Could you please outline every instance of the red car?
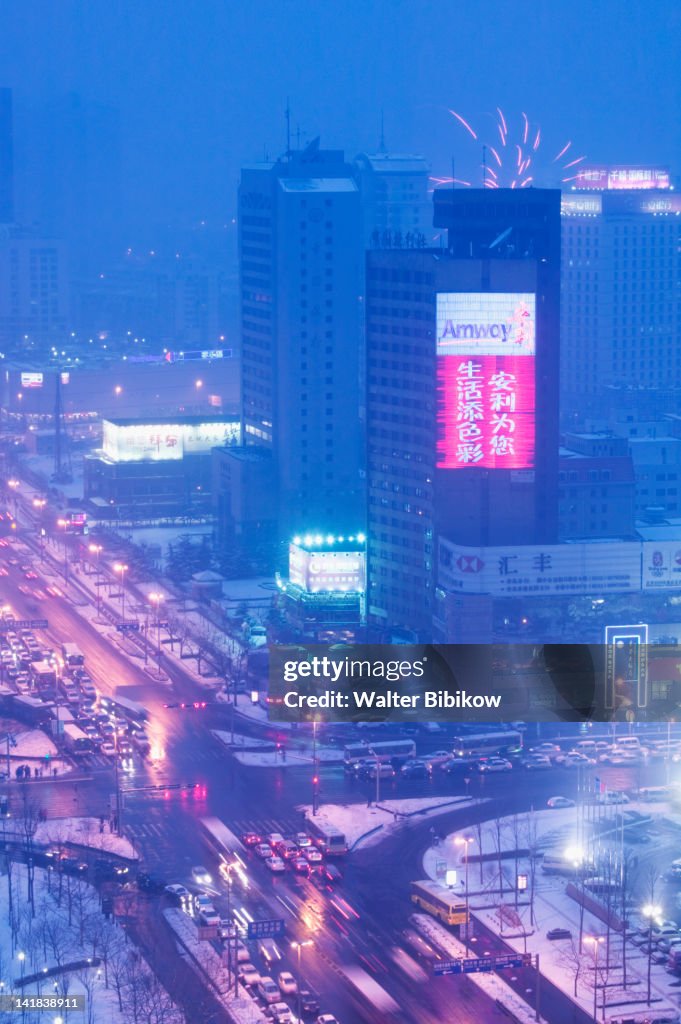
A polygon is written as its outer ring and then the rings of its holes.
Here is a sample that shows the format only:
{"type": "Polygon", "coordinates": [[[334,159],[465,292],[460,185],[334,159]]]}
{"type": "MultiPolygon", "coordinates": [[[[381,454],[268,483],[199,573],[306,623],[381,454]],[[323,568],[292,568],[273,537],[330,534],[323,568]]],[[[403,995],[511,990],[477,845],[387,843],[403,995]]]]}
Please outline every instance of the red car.
{"type": "Polygon", "coordinates": [[[262,842],[262,838],[259,834],[252,832],[247,832],[241,836],[242,841],[245,846],[250,848],[255,846],[262,842]]]}

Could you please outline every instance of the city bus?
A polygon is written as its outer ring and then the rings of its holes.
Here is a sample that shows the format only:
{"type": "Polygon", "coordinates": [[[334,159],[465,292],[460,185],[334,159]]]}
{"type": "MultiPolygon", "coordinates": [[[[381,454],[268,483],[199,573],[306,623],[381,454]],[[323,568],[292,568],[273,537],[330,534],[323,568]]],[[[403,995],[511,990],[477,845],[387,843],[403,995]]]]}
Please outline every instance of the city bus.
{"type": "Polygon", "coordinates": [[[75,643],[64,643],[62,646],[62,656],[66,666],[71,667],[82,666],[85,660],[83,654],[75,643]]]}
{"type": "Polygon", "coordinates": [[[322,816],[315,816],[307,819],[306,824],[307,830],[314,842],[326,856],[342,855],[346,853],[348,849],[345,835],[337,828],[322,816]]]}
{"type": "Polygon", "coordinates": [[[234,878],[238,878],[244,888],[248,888],[249,882],[246,872],[246,865],[237,852],[241,842],[219,818],[212,816],[207,816],[200,819],[202,839],[218,861],[220,874],[229,883],[233,882],[234,878]]]}
{"type": "Polygon", "coordinates": [[[465,901],[457,894],[447,887],[430,879],[411,882],[411,901],[432,916],[448,925],[458,925],[466,923],[467,917],[465,901]]]}
{"type": "Polygon", "coordinates": [[[381,763],[402,763],[416,757],[416,746],[414,740],[398,740],[372,743],[355,743],[344,746],[343,755],[345,770],[352,770],[357,763],[366,759],[377,760],[381,763]]]}
{"type": "Polygon", "coordinates": [[[112,697],[101,695],[99,699],[99,704],[103,712],[111,716],[121,717],[126,719],[132,724],[142,728],[148,717],[148,711],[144,706],[136,702],[120,696],[112,697]]]}
{"type": "Polygon", "coordinates": [[[523,748],[523,737],[519,731],[510,730],[473,733],[456,737],[452,741],[453,756],[462,758],[487,756],[497,754],[503,755],[521,752],[523,748]]]}

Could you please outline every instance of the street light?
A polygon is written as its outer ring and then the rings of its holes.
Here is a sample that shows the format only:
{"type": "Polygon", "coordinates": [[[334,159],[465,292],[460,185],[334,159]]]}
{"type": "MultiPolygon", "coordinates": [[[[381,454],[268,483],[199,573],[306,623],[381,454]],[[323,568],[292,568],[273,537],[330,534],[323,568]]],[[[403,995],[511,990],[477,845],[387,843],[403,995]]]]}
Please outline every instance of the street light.
{"type": "Polygon", "coordinates": [[[301,942],[291,941],[291,947],[297,951],[297,965],[298,969],[297,986],[297,1012],[298,1020],[302,1022],[301,966],[302,951],[303,949],[314,945],[313,940],[309,939],[301,942]]]}
{"type": "Polygon", "coordinates": [[[63,518],[59,518],[56,525],[64,531],[63,539],[64,549],[64,574],[65,586],[68,582],[68,550],[66,538],[68,526],[69,525],[67,520],[63,518]]]}
{"type": "Polygon", "coordinates": [[[41,564],[44,560],[44,546],[45,530],[43,526],[42,527],[43,517],[42,519],[44,509],[47,503],[47,499],[35,497],[32,502],[33,506],[40,513],[39,517],[40,527],[39,531],[40,543],[40,558],[41,564]]]}
{"type": "Polygon", "coordinates": [[[660,905],[651,902],[643,906],[641,911],[643,916],[648,919],[649,923],[646,949],[648,958],[647,967],[647,1002],[650,1006],[651,998],[651,979],[652,957],[652,926],[655,921],[659,922],[662,918],[662,909],[660,905]]]}
{"type": "Polygon", "coordinates": [[[603,936],[584,936],[583,942],[593,946],[594,954],[594,990],[593,1013],[593,1018],[594,1024],[598,1024],[597,1005],[597,980],[598,958],[599,945],[605,941],[603,936]]]}
{"type": "Polygon", "coordinates": [[[113,567],[115,573],[121,576],[120,587],[121,585],[122,619],[125,620],[125,575],[128,571],[129,568],[127,564],[121,563],[115,563],[113,567]]]}
{"type": "Polygon", "coordinates": [[[95,561],[97,578],[95,582],[96,592],[96,609],[97,619],[100,616],[101,600],[99,581],[99,565],[101,552],[103,549],[103,545],[92,543],[87,546],[90,553],[96,556],[96,560],[95,561]]]}
{"type": "MultiPolygon", "coordinates": [[[[164,599],[164,594],[159,592],[153,592],[148,595],[148,599],[155,609],[155,613],[157,632],[157,659],[159,677],[161,673],[161,661],[160,624],[160,606],[164,599]]],[[[145,655],[146,653],[146,643],[145,645],[145,655]]]]}
{"type": "Polygon", "coordinates": [[[466,836],[457,836],[455,839],[455,845],[464,847],[465,865],[465,908],[466,912],[465,933],[465,950],[467,956],[469,949],[469,932],[470,924],[469,901],[469,846],[474,841],[472,837],[466,836]]]}

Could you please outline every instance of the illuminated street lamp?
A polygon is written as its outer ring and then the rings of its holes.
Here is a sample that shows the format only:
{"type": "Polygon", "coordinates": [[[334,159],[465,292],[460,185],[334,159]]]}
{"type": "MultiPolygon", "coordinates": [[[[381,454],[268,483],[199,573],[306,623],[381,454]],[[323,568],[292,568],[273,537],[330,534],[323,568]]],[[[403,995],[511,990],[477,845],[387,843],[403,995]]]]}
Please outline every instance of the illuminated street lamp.
{"type": "Polygon", "coordinates": [[[603,936],[594,936],[586,935],[583,940],[585,944],[589,944],[593,946],[594,960],[594,990],[593,1013],[593,1018],[594,1024],[598,1024],[597,1003],[597,978],[599,945],[605,941],[603,936]]]}
{"type": "Polygon", "coordinates": [[[662,918],[662,909],[660,905],[652,903],[645,904],[641,909],[642,915],[648,920],[649,924],[648,930],[646,950],[648,958],[647,967],[647,1002],[650,1006],[651,998],[651,983],[652,951],[652,931],[653,923],[660,923],[662,918]]]}
{"type": "Polygon", "coordinates": [[[100,544],[92,543],[88,545],[88,549],[91,554],[95,555],[96,559],[95,561],[97,578],[95,583],[96,589],[96,612],[98,619],[100,614],[101,598],[99,583],[99,569],[100,555],[103,548],[100,544]]]}
{"type": "Polygon", "coordinates": [[[129,569],[129,565],[122,563],[115,563],[113,567],[114,572],[120,576],[122,611],[122,619],[125,620],[125,575],[129,569]]]}
{"type": "MultiPolygon", "coordinates": [[[[164,594],[159,592],[153,592],[148,595],[148,599],[155,609],[155,614],[157,633],[157,658],[159,676],[161,672],[161,650],[160,633],[161,629],[160,624],[160,606],[164,599],[164,594]]],[[[145,660],[146,658],[146,643],[145,645],[145,660]]]]}
{"type": "Polygon", "coordinates": [[[295,949],[297,953],[297,964],[298,972],[297,979],[298,983],[297,990],[297,1012],[298,1020],[302,1022],[302,1001],[301,988],[302,984],[301,979],[301,962],[303,949],[314,945],[313,940],[310,939],[299,942],[291,941],[291,948],[295,949]]]}
{"type": "Polygon", "coordinates": [[[40,547],[40,558],[41,564],[44,560],[44,546],[45,534],[46,532],[43,525],[43,514],[47,501],[45,498],[34,497],[32,503],[33,507],[39,512],[39,519],[40,525],[39,529],[40,547]]]}
{"type": "Polygon", "coordinates": [[[470,925],[469,902],[469,846],[474,841],[472,837],[466,836],[457,836],[455,839],[455,845],[464,847],[465,865],[465,908],[466,912],[465,933],[465,945],[466,955],[468,955],[469,947],[469,931],[470,925]]]}
{"type": "Polygon", "coordinates": [[[65,586],[68,582],[68,549],[66,536],[69,523],[65,518],[59,518],[56,525],[64,531],[63,539],[64,549],[64,574],[65,586]]]}

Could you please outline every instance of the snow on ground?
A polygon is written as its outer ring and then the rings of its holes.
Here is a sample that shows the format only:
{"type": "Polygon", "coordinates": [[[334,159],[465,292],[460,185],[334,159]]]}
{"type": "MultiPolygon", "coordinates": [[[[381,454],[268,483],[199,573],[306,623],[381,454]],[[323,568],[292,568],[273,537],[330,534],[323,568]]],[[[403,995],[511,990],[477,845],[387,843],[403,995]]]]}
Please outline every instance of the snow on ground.
{"type": "Polygon", "coordinates": [[[192,524],[188,525],[178,524],[164,526],[121,528],[116,527],[115,521],[110,524],[104,520],[101,525],[115,533],[122,539],[137,545],[157,546],[161,548],[161,556],[165,561],[169,553],[168,549],[171,544],[176,544],[180,538],[187,537],[194,541],[206,536],[211,539],[213,531],[211,525],[201,524],[192,524]]]}
{"type": "Polygon", "coordinates": [[[132,860],[138,859],[138,854],[133,845],[127,838],[111,833],[108,822],[104,822],[104,831],[100,831],[100,822],[98,818],[79,818],[54,818],[38,824],[34,841],[39,845],[72,843],[109,853],[132,860]]]}
{"type": "MultiPolygon", "coordinates": [[[[14,734],[15,746],[10,747],[10,764],[12,776],[23,759],[41,758],[45,763],[39,766],[45,775],[53,775],[56,768],[58,775],[73,770],[73,766],[69,763],[58,758],[58,749],[50,737],[40,730],[34,729],[14,734]],[[49,763],[44,760],[49,753],[49,763]]],[[[0,767],[5,767],[6,761],[0,756],[0,767]]],[[[31,774],[34,774],[35,765],[31,764],[31,774]]]]}
{"type": "MultiPolygon", "coordinates": [[[[288,741],[279,752],[271,741],[254,740],[250,737],[234,733],[234,744],[231,732],[212,730],[212,734],[231,751],[234,758],[241,764],[252,767],[271,768],[279,768],[296,767],[313,764],[313,747],[304,743],[294,749],[288,741]],[[258,746],[270,749],[263,749],[251,751],[237,749],[244,746],[258,746]]],[[[329,764],[341,764],[343,759],[342,751],[337,748],[327,747],[318,745],[316,749],[316,758],[318,763],[329,764]]]]}
{"type": "MultiPolygon", "coordinates": [[[[149,1014],[144,1019],[162,1020],[167,1024],[179,1024],[182,1019],[145,961],[128,939],[124,930],[103,917],[97,891],[85,881],[65,875],[55,878],[54,873],[35,868],[33,875],[34,914],[29,901],[27,867],[19,863],[11,863],[11,873],[4,867],[0,882],[0,986],[3,991],[45,997],[83,996],[88,1006],[85,1013],[60,1014],[65,1019],[77,1019],[84,1024],[124,1024],[130,1020],[127,1010],[133,997],[144,1005],[149,1014]],[[49,972],[47,977],[26,982],[22,989],[21,979],[49,972]],[[87,966],[84,961],[99,956],[101,963],[87,966]],[[80,962],[84,964],[69,971],[59,969],[80,962]]],[[[57,1010],[51,1013],[26,1011],[21,1018],[27,1024],[56,1020],[57,1010]]]]}
{"type": "MultiPolygon", "coordinates": [[[[318,822],[323,820],[334,826],[344,833],[349,847],[353,846],[358,840],[374,829],[381,830],[363,840],[363,846],[382,840],[385,836],[402,828],[409,822],[410,818],[418,815],[430,817],[451,811],[453,806],[470,801],[468,797],[433,797],[425,798],[382,800],[378,807],[364,803],[346,804],[322,804],[313,819],[318,822]]],[[[313,818],[311,805],[298,807],[309,819],[313,818]]]]}
{"type": "MultiPolygon", "coordinates": [[[[563,856],[570,847],[585,848],[589,823],[581,819],[578,808],[546,809],[529,814],[503,818],[487,822],[450,835],[429,849],[423,858],[426,876],[442,881],[448,868],[458,871],[457,891],[463,896],[465,892],[465,843],[456,844],[457,838],[470,840],[471,860],[469,867],[470,906],[474,916],[502,937],[516,951],[540,954],[542,974],[574,1000],[575,972],[581,963],[577,1001],[586,1012],[593,1012],[593,990],[589,973],[593,976],[593,965],[588,953],[579,956],[579,905],[565,891],[570,878],[542,872],[540,859],[535,859],[535,892],[533,921],[528,898],[520,897],[516,906],[515,881],[516,871],[528,878],[528,891],[532,886],[532,864],[527,857],[506,857],[501,862],[502,880],[500,884],[498,850],[527,849],[530,845],[545,855],[563,856]],[[567,928],[572,934],[572,940],[549,941],[546,932],[555,927],[567,928]],[[480,851],[491,858],[483,863],[473,859],[480,851]]],[[[616,1015],[615,1007],[633,1000],[633,1011],[645,1011],[647,959],[640,949],[627,943],[628,989],[621,988],[621,968],[613,966],[608,977],[606,1015],[616,1015]]],[[[670,977],[662,965],[652,964],[651,987],[656,1006],[678,1001],[677,990],[669,988],[670,977]]],[[[631,802],[625,808],[652,815],[661,824],[670,817],[667,805],[631,802]]],[[[583,929],[585,935],[605,935],[605,923],[585,910],[583,929]]],[[[613,965],[621,952],[621,936],[612,932],[613,965]]],[[[610,816],[618,812],[612,807],[606,810],[610,816]]]]}
{"type": "Polygon", "coordinates": [[[235,997],[230,981],[228,967],[222,961],[220,956],[209,942],[199,940],[196,926],[192,920],[180,910],[173,908],[163,911],[164,918],[175,934],[179,943],[186,951],[195,970],[206,978],[222,1004],[227,1009],[231,1019],[237,1024],[266,1024],[266,1019],[259,1007],[240,984],[235,997]]]}

